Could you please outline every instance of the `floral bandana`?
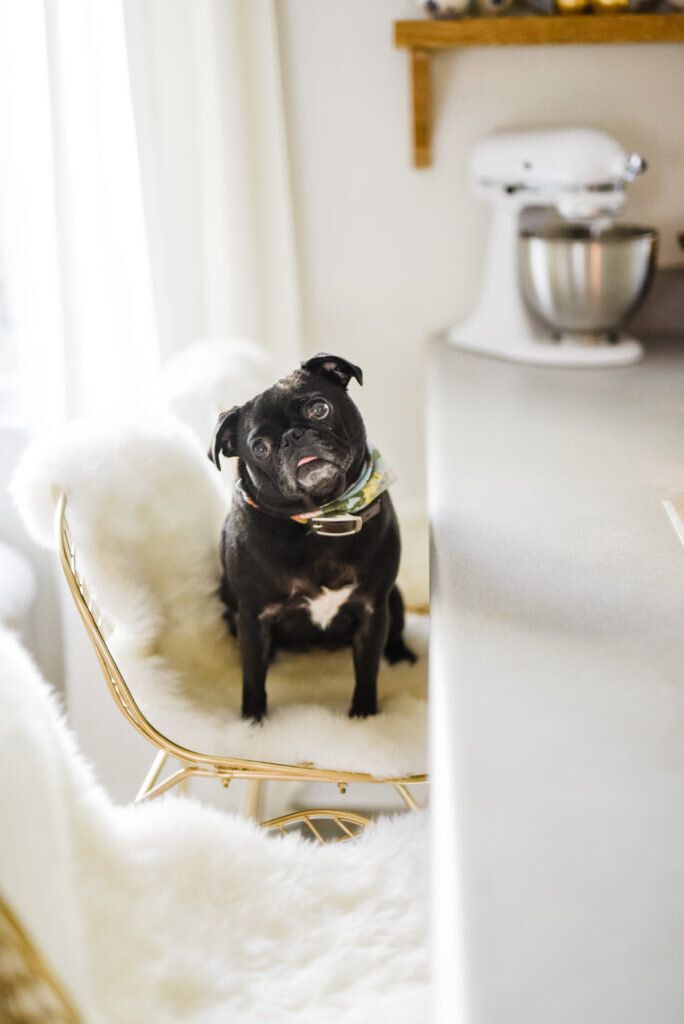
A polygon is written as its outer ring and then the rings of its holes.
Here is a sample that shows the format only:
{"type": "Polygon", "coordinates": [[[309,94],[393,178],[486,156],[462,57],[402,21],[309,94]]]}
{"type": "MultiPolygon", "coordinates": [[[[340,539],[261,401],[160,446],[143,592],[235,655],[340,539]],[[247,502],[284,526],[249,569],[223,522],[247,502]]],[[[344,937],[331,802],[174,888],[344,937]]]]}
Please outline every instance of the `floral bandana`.
{"type": "Polygon", "coordinates": [[[356,515],[364,509],[389,488],[396,479],[396,475],[386,463],[378,449],[369,444],[368,449],[369,459],[359,478],[355,482],[344,494],[315,511],[292,517],[295,521],[304,523],[313,518],[323,518],[327,516],[337,516],[343,513],[356,515]]]}

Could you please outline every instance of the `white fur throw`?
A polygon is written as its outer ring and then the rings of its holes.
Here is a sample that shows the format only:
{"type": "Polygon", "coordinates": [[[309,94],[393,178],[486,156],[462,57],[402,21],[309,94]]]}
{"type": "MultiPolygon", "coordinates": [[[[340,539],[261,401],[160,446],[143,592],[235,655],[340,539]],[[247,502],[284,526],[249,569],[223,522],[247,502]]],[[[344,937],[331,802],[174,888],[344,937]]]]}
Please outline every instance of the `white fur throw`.
{"type": "Polygon", "coordinates": [[[379,680],[380,714],[362,721],[347,718],[353,686],[351,651],[278,656],[266,680],[270,715],[259,727],[240,719],[241,674],[236,643],[226,634],[218,592],[220,573],[218,540],[228,501],[219,476],[196,437],[174,418],[157,416],[145,422],[123,424],[101,421],[75,422],[27,450],[11,484],[14,498],[33,538],[52,547],[55,500],[61,490],[68,495],[67,513],[82,573],[114,630],[109,642],[120,669],[143,712],[156,728],[178,743],[200,752],[288,763],[311,762],[321,767],[399,776],[426,772],[427,619],[409,616],[406,640],[419,656],[418,665],[383,666],[379,680]]]}
{"type": "MultiPolygon", "coordinates": [[[[206,449],[209,444],[219,413],[237,404],[242,404],[270,385],[277,375],[273,360],[263,348],[248,340],[216,338],[198,340],[180,350],[169,359],[162,372],[160,381],[162,397],[167,407],[192,430],[206,449]]],[[[223,479],[231,479],[233,474],[228,472],[223,479]]]]}
{"type": "Polygon", "coordinates": [[[295,1020],[298,1024],[419,1024],[428,1020],[427,905],[427,822],[423,812],[378,821],[357,841],[322,848],[293,836],[281,839],[261,833],[255,825],[186,799],[168,795],[153,803],[115,808],[84,762],[48,688],[14,638],[0,628],[0,819],[4,824],[0,853],[0,890],[80,1010],[84,1024],[276,1024],[295,1020]]]}

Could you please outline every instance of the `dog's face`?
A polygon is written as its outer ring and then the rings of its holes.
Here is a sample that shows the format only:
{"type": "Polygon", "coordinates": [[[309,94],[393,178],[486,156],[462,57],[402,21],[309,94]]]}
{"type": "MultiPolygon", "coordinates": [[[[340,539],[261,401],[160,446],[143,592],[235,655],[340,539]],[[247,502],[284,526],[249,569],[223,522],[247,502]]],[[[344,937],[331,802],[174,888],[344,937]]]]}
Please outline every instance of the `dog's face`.
{"type": "Polygon", "coordinates": [[[366,434],[361,415],[345,391],[352,376],[362,384],[362,370],[340,357],[321,354],[303,363],[300,368],[242,406],[220,414],[209,453],[220,470],[220,455],[239,457],[239,475],[247,492],[259,506],[266,510],[288,515],[315,509],[343,494],[360,474],[366,457],[366,434]]]}

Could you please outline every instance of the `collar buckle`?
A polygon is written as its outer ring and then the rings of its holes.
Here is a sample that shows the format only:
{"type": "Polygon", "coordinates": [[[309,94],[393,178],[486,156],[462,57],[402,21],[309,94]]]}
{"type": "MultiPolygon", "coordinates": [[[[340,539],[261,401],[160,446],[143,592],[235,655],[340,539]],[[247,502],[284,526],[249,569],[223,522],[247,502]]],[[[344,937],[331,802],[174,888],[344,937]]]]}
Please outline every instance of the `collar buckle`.
{"type": "Polygon", "coordinates": [[[321,536],[333,537],[348,536],[358,533],[362,529],[363,521],[361,516],[348,513],[341,513],[332,515],[309,518],[310,527],[313,532],[321,536]]]}

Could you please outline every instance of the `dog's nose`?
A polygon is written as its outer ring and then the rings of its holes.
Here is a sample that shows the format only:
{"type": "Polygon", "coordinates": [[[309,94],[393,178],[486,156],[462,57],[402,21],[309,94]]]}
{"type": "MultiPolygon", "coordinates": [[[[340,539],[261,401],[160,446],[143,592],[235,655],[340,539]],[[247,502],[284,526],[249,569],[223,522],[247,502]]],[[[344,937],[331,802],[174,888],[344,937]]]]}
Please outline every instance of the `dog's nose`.
{"type": "Polygon", "coordinates": [[[305,428],[301,427],[293,427],[283,435],[281,442],[281,447],[288,447],[291,441],[296,443],[305,435],[305,428]]]}

